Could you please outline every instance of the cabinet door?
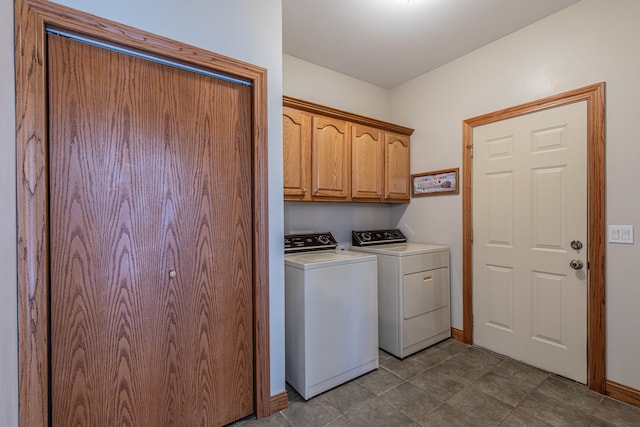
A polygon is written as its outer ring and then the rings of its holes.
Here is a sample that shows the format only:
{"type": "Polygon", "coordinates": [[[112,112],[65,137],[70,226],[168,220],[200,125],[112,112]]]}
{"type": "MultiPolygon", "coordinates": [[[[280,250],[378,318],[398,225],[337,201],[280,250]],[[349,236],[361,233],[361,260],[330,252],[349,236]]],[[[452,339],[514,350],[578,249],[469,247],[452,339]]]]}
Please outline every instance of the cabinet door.
{"type": "Polygon", "coordinates": [[[284,196],[285,200],[310,200],[310,193],[308,190],[310,186],[311,144],[311,118],[309,114],[293,109],[284,107],[283,110],[283,168],[284,196]]]}
{"type": "Polygon", "coordinates": [[[350,140],[349,136],[350,130],[349,125],[346,121],[313,115],[312,125],[312,198],[325,198],[339,200],[350,200],[350,140]]]}
{"type": "Polygon", "coordinates": [[[387,133],[385,136],[385,164],[384,201],[395,202],[408,202],[410,198],[410,140],[409,136],[387,133]]]}
{"type": "Polygon", "coordinates": [[[384,143],[383,132],[377,129],[360,125],[352,125],[352,136],[351,140],[352,148],[352,198],[355,200],[361,200],[380,201],[382,196],[383,186],[384,164],[384,154],[383,147],[384,143]]]}

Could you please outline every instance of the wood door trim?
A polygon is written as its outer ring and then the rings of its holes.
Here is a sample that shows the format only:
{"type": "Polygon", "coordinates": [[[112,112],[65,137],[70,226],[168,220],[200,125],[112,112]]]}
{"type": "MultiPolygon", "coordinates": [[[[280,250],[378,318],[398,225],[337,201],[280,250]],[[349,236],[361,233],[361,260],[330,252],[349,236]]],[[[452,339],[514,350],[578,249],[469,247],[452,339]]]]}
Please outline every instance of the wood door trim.
{"type": "Polygon", "coordinates": [[[605,240],[606,232],[605,211],[605,82],[595,84],[535,101],[464,120],[462,125],[463,179],[462,185],[463,189],[463,340],[469,344],[473,344],[473,316],[472,293],[473,288],[472,255],[472,179],[473,127],[575,102],[586,100],[588,112],[588,176],[587,180],[588,190],[588,237],[589,277],[587,335],[588,384],[591,389],[602,393],[606,392],[605,351],[606,328],[605,323],[605,240]]]}
{"type": "Polygon", "coordinates": [[[252,178],[253,262],[254,345],[255,411],[258,418],[271,415],[270,376],[269,323],[267,157],[267,73],[265,69],[110,21],[43,0],[16,0],[14,4],[15,18],[16,129],[18,243],[18,290],[19,416],[20,426],[49,426],[49,294],[47,289],[49,281],[47,149],[47,100],[46,71],[47,55],[45,31],[50,27],[76,33],[184,63],[241,78],[252,83],[252,171],[248,171],[252,178]]]}

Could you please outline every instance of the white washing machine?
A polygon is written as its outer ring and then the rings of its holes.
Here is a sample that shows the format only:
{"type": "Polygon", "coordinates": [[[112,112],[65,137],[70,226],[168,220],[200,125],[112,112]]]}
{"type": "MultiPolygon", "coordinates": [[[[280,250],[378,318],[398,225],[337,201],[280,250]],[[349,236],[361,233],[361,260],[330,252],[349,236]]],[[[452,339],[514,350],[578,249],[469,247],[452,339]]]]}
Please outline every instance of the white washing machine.
{"type": "Polygon", "coordinates": [[[379,347],[401,359],[451,336],[450,307],[449,251],[447,246],[413,243],[407,243],[404,235],[398,230],[352,231],[352,249],[378,255],[378,293],[379,347]]]}
{"type": "Polygon", "coordinates": [[[305,400],[370,371],[378,368],[378,328],[377,259],[375,255],[358,252],[336,250],[336,242],[329,232],[317,234],[285,236],[285,332],[285,346],[286,380],[305,400]]]}

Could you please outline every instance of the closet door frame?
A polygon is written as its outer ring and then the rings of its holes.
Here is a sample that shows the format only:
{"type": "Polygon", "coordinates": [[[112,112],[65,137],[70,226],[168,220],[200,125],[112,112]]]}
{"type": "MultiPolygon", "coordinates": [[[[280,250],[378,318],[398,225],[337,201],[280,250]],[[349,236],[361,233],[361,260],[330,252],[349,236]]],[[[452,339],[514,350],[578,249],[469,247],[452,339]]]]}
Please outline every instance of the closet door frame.
{"type": "Polygon", "coordinates": [[[270,391],[268,268],[267,129],[267,71],[262,68],[91,15],[44,0],[15,0],[15,14],[16,128],[18,275],[19,424],[44,427],[49,425],[49,283],[48,167],[47,162],[48,140],[46,66],[47,62],[46,31],[50,28],[66,31],[162,58],[241,79],[252,84],[252,170],[247,172],[252,182],[253,286],[254,371],[255,415],[259,418],[268,416],[281,404],[282,396],[271,399],[270,391]]]}

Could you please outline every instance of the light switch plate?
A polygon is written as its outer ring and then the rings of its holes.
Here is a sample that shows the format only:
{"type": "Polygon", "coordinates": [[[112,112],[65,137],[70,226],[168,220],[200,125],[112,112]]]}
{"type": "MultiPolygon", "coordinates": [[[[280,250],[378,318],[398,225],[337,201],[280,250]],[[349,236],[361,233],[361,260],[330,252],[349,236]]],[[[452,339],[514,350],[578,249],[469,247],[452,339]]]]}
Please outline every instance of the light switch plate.
{"type": "Polygon", "coordinates": [[[611,243],[634,244],[634,226],[630,225],[608,225],[608,242],[611,243]]]}

